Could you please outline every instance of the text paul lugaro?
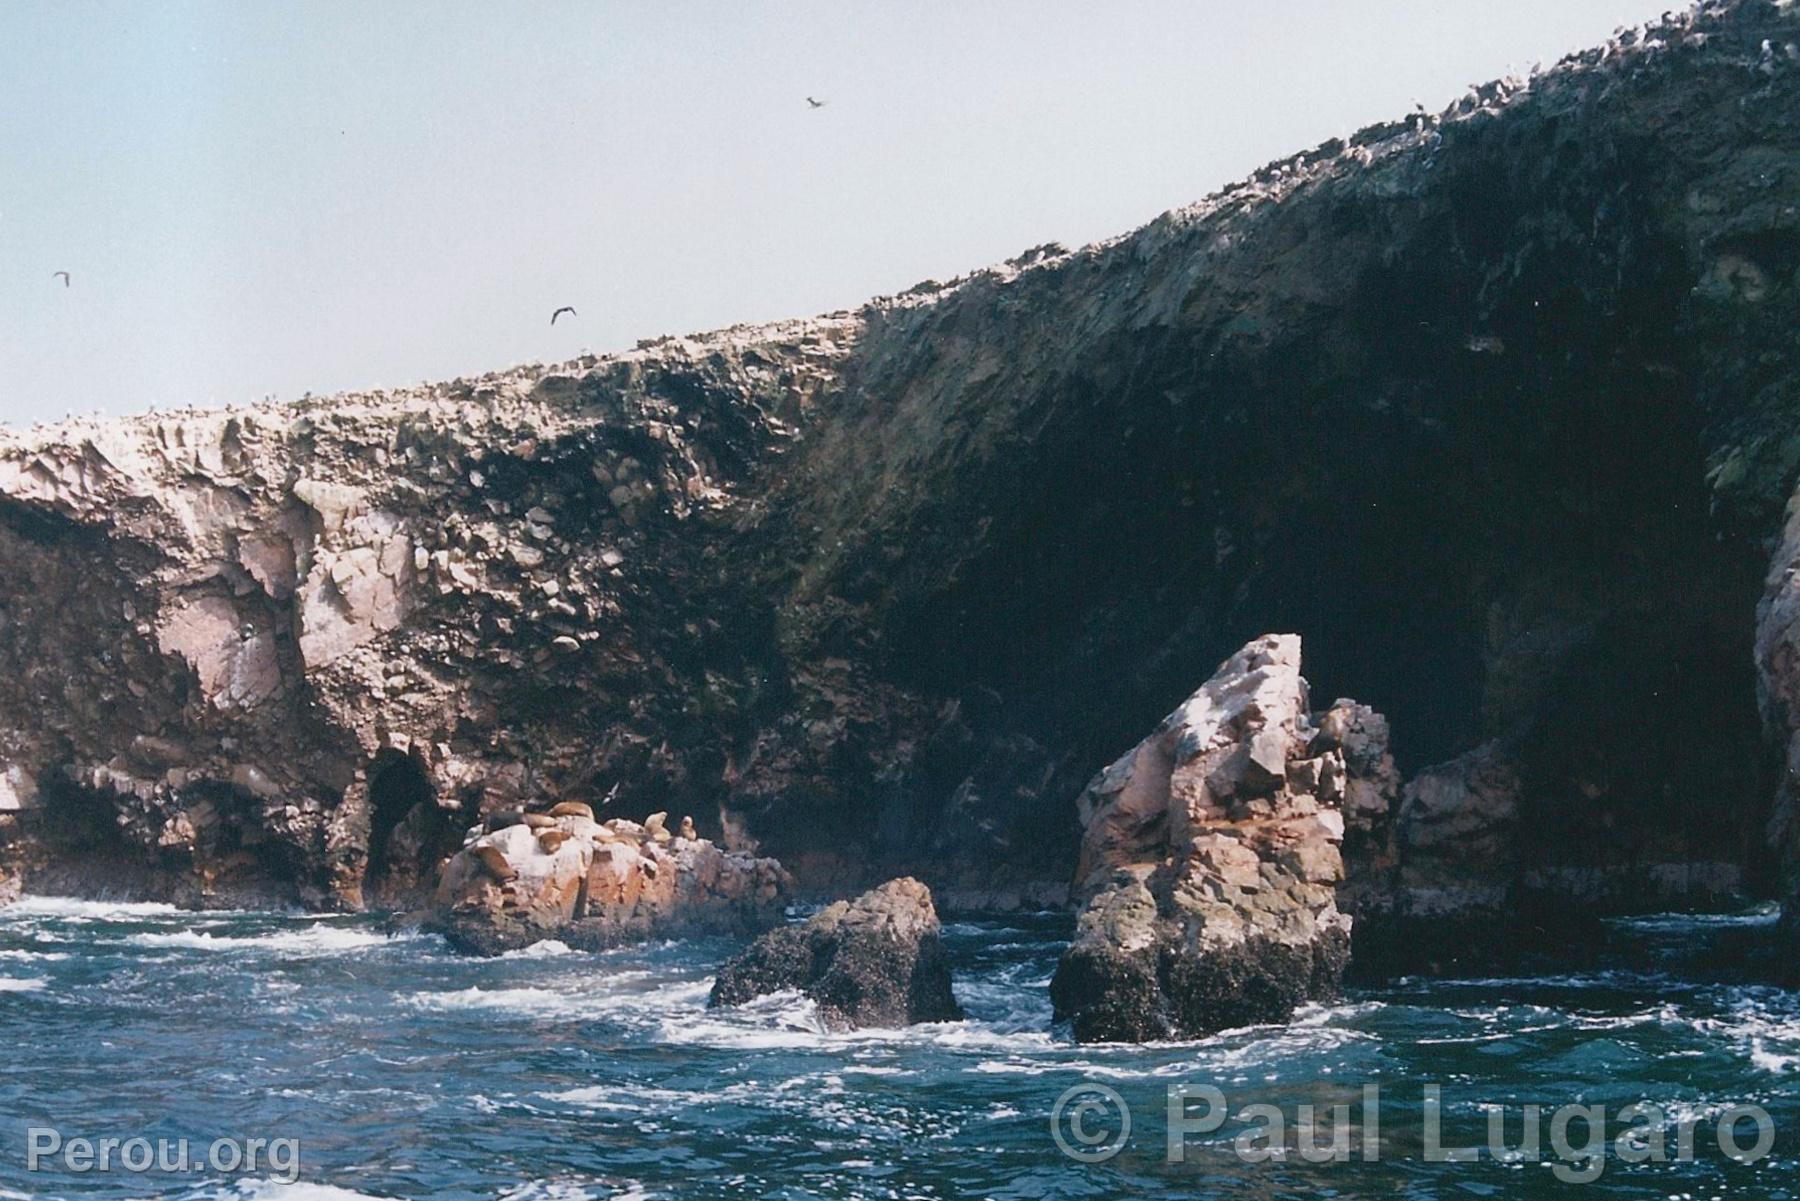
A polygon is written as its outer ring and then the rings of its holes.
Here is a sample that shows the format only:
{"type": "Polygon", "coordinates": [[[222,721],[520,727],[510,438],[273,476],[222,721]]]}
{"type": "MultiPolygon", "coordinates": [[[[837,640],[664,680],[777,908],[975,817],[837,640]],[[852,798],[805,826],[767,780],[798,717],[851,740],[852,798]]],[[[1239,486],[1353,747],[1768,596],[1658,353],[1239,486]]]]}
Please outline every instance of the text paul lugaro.
{"type": "MultiPolygon", "coordinates": [[[[1547,1111],[1544,1104],[1474,1102],[1457,1110],[1457,1118],[1477,1118],[1485,1110],[1485,1138],[1470,1139],[1475,1121],[1463,1122],[1447,1137],[1441,1085],[1430,1083],[1419,1085],[1416,1126],[1390,1129],[1384,1142],[1381,1085],[1363,1084],[1359,1100],[1329,1106],[1250,1103],[1234,1110],[1226,1095],[1212,1084],[1171,1083],[1167,1092],[1167,1155],[1169,1162],[1187,1162],[1190,1137],[1220,1133],[1230,1124],[1238,1129],[1229,1144],[1229,1154],[1248,1163],[1296,1157],[1309,1163],[1377,1162],[1385,1158],[1417,1158],[1436,1163],[1475,1163],[1485,1158],[1500,1163],[1545,1162],[1547,1149],[1557,1179],[1580,1184],[1599,1179],[1610,1157],[1624,1164],[1691,1162],[1699,1145],[1712,1142],[1724,1157],[1744,1165],[1771,1155],[1777,1135],[1767,1111],[1753,1104],[1666,1107],[1646,1099],[1609,1112],[1605,1105],[1574,1102],[1547,1111]]],[[[1202,1145],[1211,1152],[1221,1149],[1219,1139],[1205,1139],[1202,1145]]]]}

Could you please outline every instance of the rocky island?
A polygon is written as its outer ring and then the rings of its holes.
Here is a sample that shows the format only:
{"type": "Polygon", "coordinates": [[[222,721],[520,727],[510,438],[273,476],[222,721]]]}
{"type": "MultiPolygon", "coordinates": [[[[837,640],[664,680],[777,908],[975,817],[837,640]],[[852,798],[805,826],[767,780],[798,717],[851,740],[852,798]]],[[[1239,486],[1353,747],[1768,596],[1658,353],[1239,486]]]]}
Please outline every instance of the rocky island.
{"type": "Polygon", "coordinates": [[[1038,247],[1000,266],[815,319],[655,340],[621,354],[386,392],[0,430],[0,889],[334,909],[428,910],[471,950],[500,951],[551,933],[597,944],[688,924],[753,932],[793,895],[840,897],[913,875],[949,907],[1010,909],[1074,902],[1082,923],[1057,987],[1059,1009],[1095,1037],[1152,1038],[1274,1016],[1334,990],[1347,959],[1396,968],[1482,961],[1537,938],[1543,914],[1631,914],[1800,896],[1800,504],[1800,279],[1800,20],[1786,4],[1730,0],[1415,116],[1324,144],[1110,243],[1038,247]]]}

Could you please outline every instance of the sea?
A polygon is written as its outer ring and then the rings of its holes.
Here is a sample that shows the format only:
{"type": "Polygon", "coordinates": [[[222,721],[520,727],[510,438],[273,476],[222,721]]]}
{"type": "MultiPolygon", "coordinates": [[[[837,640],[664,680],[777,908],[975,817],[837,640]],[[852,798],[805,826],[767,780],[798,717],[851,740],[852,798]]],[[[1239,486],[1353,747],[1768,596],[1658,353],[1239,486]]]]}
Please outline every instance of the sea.
{"type": "Polygon", "coordinates": [[[740,945],[728,939],[659,942],[592,954],[550,940],[496,959],[461,958],[432,935],[388,928],[378,917],[182,910],[159,904],[30,898],[0,910],[0,1198],[215,1198],[251,1201],[695,1199],[1388,1198],[1800,1198],[1800,995],[1709,968],[1708,947],[1769,932],[1775,914],[1659,915],[1612,922],[1608,951],[1572,973],[1388,981],[1300,1011],[1291,1022],[1148,1046],[1078,1045],[1053,1021],[1047,985],[1072,928],[1068,915],[946,915],[945,940],[966,1020],[896,1030],[826,1031],[806,997],[785,993],[733,1011],[706,1008],[713,971],[740,945]]]}

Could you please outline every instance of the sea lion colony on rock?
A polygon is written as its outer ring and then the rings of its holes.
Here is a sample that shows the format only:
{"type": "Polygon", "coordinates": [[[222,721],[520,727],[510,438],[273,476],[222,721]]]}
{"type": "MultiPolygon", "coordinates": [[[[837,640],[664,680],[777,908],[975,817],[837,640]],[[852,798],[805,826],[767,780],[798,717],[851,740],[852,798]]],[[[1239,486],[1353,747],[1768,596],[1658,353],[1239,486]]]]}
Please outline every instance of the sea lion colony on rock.
{"type": "Polygon", "coordinates": [[[563,801],[544,814],[516,814],[517,820],[493,829],[493,821],[472,831],[463,850],[445,861],[425,926],[442,932],[457,949],[478,954],[495,954],[553,936],[590,949],[648,937],[698,933],[753,933],[777,921],[793,885],[777,861],[726,852],[707,840],[684,836],[672,836],[663,825],[667,815],[656,814],[642,824],[625,819],[596,822],[590,805],[563,801]]]}

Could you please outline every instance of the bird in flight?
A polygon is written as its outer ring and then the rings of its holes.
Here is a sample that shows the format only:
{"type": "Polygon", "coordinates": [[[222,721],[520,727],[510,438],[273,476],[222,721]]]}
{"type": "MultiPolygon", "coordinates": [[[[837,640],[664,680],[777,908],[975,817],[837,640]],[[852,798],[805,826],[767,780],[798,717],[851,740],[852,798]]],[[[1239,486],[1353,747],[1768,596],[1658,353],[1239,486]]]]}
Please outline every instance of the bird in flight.
{"type": "Polygon", "coordinates": [[[560,315],[566,313],[573,317],[578,315],[573,307],[563,306],[554,311],[551,318],[551,324],[554,325],[560,315]]]}
{"type": "Polygon", "coordinates": [[[53,272],[53,278],[60,278],[64,284],[65,288],[69,287],[71,278],[69,272],[64,271],[53,272]]]}
{"type": "Polygon", "coordinates": [[[810,108],[815,109],[823,108],[829,101],[818,100],[808,95],[806,101],[810,108]]]}

